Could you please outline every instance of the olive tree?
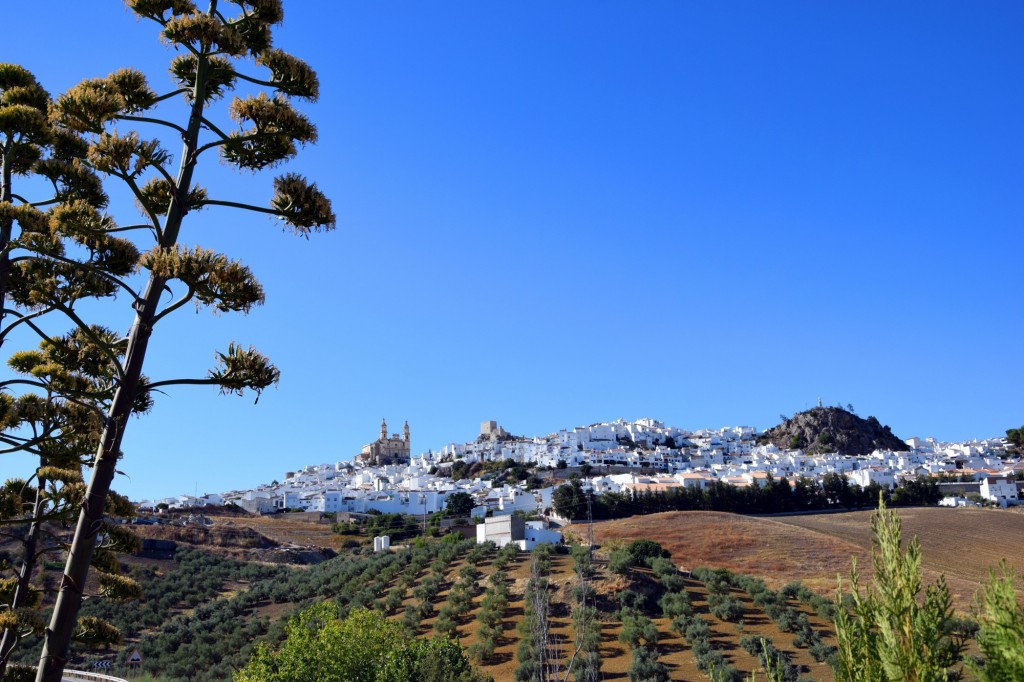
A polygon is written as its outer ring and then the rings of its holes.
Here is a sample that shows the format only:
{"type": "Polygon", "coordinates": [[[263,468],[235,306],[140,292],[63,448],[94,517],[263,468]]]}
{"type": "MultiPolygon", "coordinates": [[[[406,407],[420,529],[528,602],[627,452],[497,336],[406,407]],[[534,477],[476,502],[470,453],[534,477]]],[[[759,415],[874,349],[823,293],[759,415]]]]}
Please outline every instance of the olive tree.
{"type": "Polygon", "coordinates": [[[289,620],[285,630],[286,637],[276,651],[261,642],[246,666],[234,675],[235,682],[290,682],[366,680],[396,682],[481,682],[485,678],[472,668],[457,640],[441,637],[430,639],[408,637],[399,623],[388,619],[378,612],[356,608],[343,619],[338,619],[337,607],[331,603],[319,603],[308,608],[289,620]]]}
{"type": "MultiPolygon", "coordinates": [[[[218,357],[218,364],[204,378],[149,380],[142,371],[154,332],[165,317],[191,302],[223,312],[245,312],[264,301],[264,290],[247,267],[225,255],[181,242],[188,215],[211,205],[272,215],[298,235],[334,228],[335,220],[328,198],[312,183],[292,172],[275,177],[269,205],[259,206],[238,198],[212,196],[198,183],[200,167],[217,159],[244,171],[260,171],[293,158],[299,146],[316,141],[316,127],[290,103],[293,98],[315,101],[319,93],[316,75],[306,63],[273,46],[271,29],[284,19],[280,0],[212,0],[204,11],[189,0],[125,0],[131,12],[158,25],[161,39],[176,52],[168,65],[173,84],[165,93],[153,90],[145,74],[127,67],[103,78],[86,80],[56,99],[50,116],[58,126],[87,137],[89,144],[87,160],[91,168],[124,185],[134,197],[143,222],[124,228],[148,243],[139,260],[144,281],[138,289],[123,279],[109,279],[129,301],[135,317],[121,350],[107,346],[106,356],[111,370],[112,399],[105,413],[88,483],[51,620],[45,633],[37,681],[60,681],[82,598],[82,588],[95,547],[127,423],[142,398],[159,388],[177,384],[208,384],[238,395],[246,388],[259,392],[278,381],[278,371],[263,354],[232,342],[218,357]],[[180,144],[177,171],[164,141],[180,144]],[[225,107],[217,102],[243,86],[250,92],[234,96],[225,107]]],[[[92,329],[85,321],[72,316],[81,331],[92,329]]]]}

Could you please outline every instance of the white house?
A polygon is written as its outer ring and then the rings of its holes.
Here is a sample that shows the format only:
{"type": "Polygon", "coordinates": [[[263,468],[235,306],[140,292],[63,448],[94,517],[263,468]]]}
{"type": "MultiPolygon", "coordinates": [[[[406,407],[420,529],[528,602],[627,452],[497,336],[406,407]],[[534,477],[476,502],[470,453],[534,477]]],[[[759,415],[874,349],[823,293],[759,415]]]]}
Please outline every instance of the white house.
{"type": "Polygon", "coordinates": [[[848,474],[850,482],[866,489],[872,483],[876,483],[880,486],[886,488],[892,488],[895,480],[892,472],[886,469],[879,467],[871,467],[852,471],[848,474]]]}
{"type": "Polygon", "coordinates": [[[939,501],[938,505],[946,507],[974,507],[979,506],[979,504],[964,497],[958,496],[946,496],[939,501]]]}
{"type": "Polygon", "coordinates": [[[301,498],[298,490],[281,490],[273,502],[275,508],[279,510],[290,509],[299,509],[301,506],[301,498]]]}
{"type": "Polygon", "coordinates": [[[1006,477],[987,477],[981,481],[981,486],[980,493],[983,498],[997,503],[1002,507],[1009,505],[1014,505],[1019,503],[1019,498],[1016,483],[1012,478],[1006,477]]]}
{"type": "Polygon", "coordinates": [[[478,543],[493,542],[499,547],[514,543],[523,550],[530,551],[538,545],[545,542],[556,544],[561,543],[562,537],[559,531],[544,529],[544,521],[534,521],[526,522],[517,516],[506,515],[498,517],[487,518],[484,522],[476,526],[478,543]]]}
{"type": "Polygon", "coordinates": [[[238,506],[251,513],[261,514],[275,512],[275,504],[273,499],[271,493],[264,491],[248,491],[235,501],[238,506]]]}

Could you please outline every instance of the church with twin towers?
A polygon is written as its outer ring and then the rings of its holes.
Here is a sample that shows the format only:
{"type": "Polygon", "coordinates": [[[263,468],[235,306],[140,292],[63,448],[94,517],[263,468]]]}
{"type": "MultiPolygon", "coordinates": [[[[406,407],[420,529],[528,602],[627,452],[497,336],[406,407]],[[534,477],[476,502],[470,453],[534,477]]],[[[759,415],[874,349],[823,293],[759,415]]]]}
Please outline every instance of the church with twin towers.
{"type": "Polygon", "coordinates": [[[411,458],[410,439],[410,430],[408,422],[405,422],[402,435],[395,433],[388,436],[386,420],[382,418],[380,436],[375,442],[364,445],[359,456],[359,460],[369,465],[380,466],[391,464],[408,464],[411,458]]]}

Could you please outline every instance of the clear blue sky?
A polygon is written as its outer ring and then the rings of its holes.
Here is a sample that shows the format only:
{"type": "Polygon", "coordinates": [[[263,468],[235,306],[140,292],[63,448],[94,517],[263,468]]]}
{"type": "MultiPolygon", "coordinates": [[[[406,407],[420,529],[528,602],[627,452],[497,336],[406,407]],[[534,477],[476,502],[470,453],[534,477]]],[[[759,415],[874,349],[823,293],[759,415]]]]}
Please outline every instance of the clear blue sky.
{"type": "MultiPolygon", "coordinates": [[[[284,378],[257,403],[202,388],[175,388],[128,428],[119,489],[135,499],[252,486],[305,464],[345,460],[376,436],[382,415],[396,432],[408,418],[416,452],[475,437],[481,420],[495,419],[515,434],[534,435],[595,421],[651,416],[688,429],[743,424],[765,428],[821,399],[878,417],[899,435],[961,439],[995,436],[1024,422],[1021,255],[1024,250],[1024,89],[1024,6],[1018,2],[840,3],[542,2],[289,2],[276,42],[317,67],[323,84],[320,103],[303,107],[319,126],[322,140],[288,167],[316,179],[335,201],[339,229],[306,241],[282,233],[263,218],[210,209],[186,228],[185,241],[219,249],[250,264],[268,290],[267,304],[247,317],[181,311],[155,334],[147,371],[154,379],[201,375],[229,340],[255,344],[278,363],[284,378]]],[[[26,65],[54,95],[77,82],[131,64],[162,90],[170,52],[156,40],[155,24],[136,21],[117,1],[8,4],[0,59],[26,65]]],[[[265,203],[270,175],[227,182],[216,163],[198,179],[225,196],[265,203]]],[[[132,319],[122,302],[109,324],[126,331],[132,319]]],[[[135,219],[130,203],[118,199],[111,210],[123,221],[135,219]]],[[[3,473],[26,464],[10,458],[3,473]]]]}

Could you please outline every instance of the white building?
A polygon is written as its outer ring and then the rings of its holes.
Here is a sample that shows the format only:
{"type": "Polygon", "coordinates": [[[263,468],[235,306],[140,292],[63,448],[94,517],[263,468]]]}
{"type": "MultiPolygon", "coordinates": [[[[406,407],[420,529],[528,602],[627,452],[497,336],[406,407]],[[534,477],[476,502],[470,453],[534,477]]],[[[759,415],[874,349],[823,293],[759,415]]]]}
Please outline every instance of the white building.
{"type": "Polygon", "coordinates": [[[886,488],[892,488],[895,483],[894,473],[889,470],[879,467],[870,467],[852,471],[848,473],[849,481],[864,488],[869,487],[871,483],[876,483],[880,486],[886,488]]]}
{"type": "Polygon", "coordinates": [[[519,517],[507,515],[498,517],[488,518],[482,523],[476,526],[478,543],[493,542],[500,548],[508,544],[515,544],[525,551],[530,551],[540,544],[545,543],[558,544],[563,540],[560,531],[545,529],[543,521],[532,521],[526,522],[519,517]]]}
{"type": "Polygon", "coordinates": [[[1002,507],[1019,504],[1019,498],[1016,483],[1012,478],[1006,477],[987,477],[981,481],[981,486],[980,493],[983,498],[997,503],[1002,507]]]}

